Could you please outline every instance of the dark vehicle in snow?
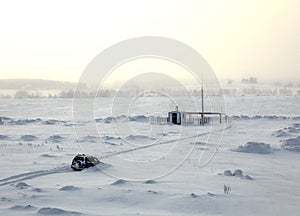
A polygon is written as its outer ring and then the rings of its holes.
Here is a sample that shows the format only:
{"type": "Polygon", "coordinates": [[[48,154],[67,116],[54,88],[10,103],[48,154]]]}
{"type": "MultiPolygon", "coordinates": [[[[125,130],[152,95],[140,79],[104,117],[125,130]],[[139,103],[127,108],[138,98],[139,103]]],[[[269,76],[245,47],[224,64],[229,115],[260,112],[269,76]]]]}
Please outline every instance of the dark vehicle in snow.
{"type": "Polygon", "coordinates": [[[75,171],[80,171],[87,168],[96,166],[97,165],[101,163],[98,158],[97,158],[93,156],[88,156],[84,154],[79,154],[75,156],[72,162],[71,168],[75,171]]]}

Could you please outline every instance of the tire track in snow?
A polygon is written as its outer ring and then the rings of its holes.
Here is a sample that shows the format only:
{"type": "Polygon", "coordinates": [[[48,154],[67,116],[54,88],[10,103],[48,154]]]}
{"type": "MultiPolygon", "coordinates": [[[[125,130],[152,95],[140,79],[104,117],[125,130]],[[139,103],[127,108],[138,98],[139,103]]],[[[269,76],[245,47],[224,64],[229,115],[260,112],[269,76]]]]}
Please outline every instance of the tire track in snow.
{"type": "MultiPolygon", "coordinates": [[[[203,133],[191,136],[180,138],[181,139],[170,140],[163,142],[151,144],[134,148],[130,149],[123,150],[121,151],[113,152],[104,156],[100,156],[99,159],[102,159],[107,158],[113,156],[122,154],[139,150],[149,148],[156,146],[168,144],[176,141],[180,141],[190,139],[192,138],[204,136],[209,134],[213,132],[219,132],[231,128],[231,126],[226,127],[226,128],[213,131],[210,131],[203,133]]],[[[108,141],[107,143],[109,143],[108,141]]]]}
{"type": "MultiPolygon", "coordinates": [[[[30,172],[23,173],[0,179],[0,186],[3,186],[16,183],[17,182],[31,179],[36,178],[42,176],[59,173],[63,173],[72,172],[70,166],[60,166],[62,167],[57,167],[52,169],[46,170],[41,170],[30,172]]],[[[180,138],[181,139],[169,140],[164,142],[156,143],[144,146],[136,147],[137,148],[128,149],[116,152],[113,152],[104,156],[100,156],[99,159],[102,159],[114,156],[131,152],[143,149],[150,148],[155,146],[168,144],[176,141],[180,141],[189,139],[193,138],[207,135],[212,132],[218,132],[231,128],[231,126],[221,129],[207,132],[191,136],[180,138]]]]}
{"type": "Polygon", "coordinates": [[[0,186],[2,186],[15,183],[21,181],[27,180],[42,176],[49,175],[49,174],[62,173],[71,172],[71,168],[68,166],[63,166],[61,167],[57,167],[52,169],[46,170],[42,170],[30,172],[23,173],[11,176],[0,180],[0,186]]]}
{"type": "MultiPolygon", "coordinates": [[[[195,136],[191,136],[178,139],[174,140],[170,140],[163,142],[151,144],[134,148],[123,150],[121,151],[113,152],[104,156],[100,156],[99,159],[102,159],[107,158],[113,156],[122,154],[139,150],[150,148],[156,146],[168,144],[176,141],[180,141],[197,137],[198,136],[203,136],[209,134],[209,132],[199,135],[195,136]]],[[[106,142],[109,143],[111,142],[106,142]]]]}

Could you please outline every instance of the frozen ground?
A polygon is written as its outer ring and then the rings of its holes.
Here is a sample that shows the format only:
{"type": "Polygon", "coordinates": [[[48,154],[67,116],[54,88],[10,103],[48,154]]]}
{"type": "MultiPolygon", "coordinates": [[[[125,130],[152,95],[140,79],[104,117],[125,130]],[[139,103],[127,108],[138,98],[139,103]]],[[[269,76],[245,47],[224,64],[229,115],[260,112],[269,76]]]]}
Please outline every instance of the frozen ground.
{"type": "Polygon", "coordinates": [[[181,215],[291,215],[299,215],[300,209],[299,143],[300,129],[300,98],[293,96],[270,97],[264,96],[243,97],[227,98],[227,114],[234,116],[231,124],[213,127],[209,126],[199,127],[193,126],[183,127],[171,125],[157,125],[149,124],[149,116],[166,116],[165,110],[174,109],[172,104],[164,103],[164,98],[140,98],[134,109],[130,111],[130,116],[117,110],[111,113],[109,99],[98,99],[95,108],[95,121],[72,121],[72,99],[66,99],[0,99],[0,162],[1,166],[0,179],[0,215],[181,215]],[[69,167],[73,157],[80,152],[96,155],[104,162],[111,165],[74,172],[69,167]],[[231,193],[224,195],[223,188],[225,184],[231,186],[231,193]],[[241,170],[242,174],[231,176],[237,169],[241,170]]]}

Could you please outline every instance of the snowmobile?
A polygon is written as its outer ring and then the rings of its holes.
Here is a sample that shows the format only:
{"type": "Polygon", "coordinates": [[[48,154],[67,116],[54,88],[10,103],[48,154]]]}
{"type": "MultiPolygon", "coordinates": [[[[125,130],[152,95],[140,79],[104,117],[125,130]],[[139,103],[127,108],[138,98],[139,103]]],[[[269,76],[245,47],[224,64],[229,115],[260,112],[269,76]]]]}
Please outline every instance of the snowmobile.
{"type": "Polygon", "coordinates": [[[101,164],[103,163],[99,161],[99,159],[93,156],[87,156],[84,154],[77,154],[72,161],[71,168],[75,171],[80,171],[87,168],[97,166],[95,165],[101,164]]]}

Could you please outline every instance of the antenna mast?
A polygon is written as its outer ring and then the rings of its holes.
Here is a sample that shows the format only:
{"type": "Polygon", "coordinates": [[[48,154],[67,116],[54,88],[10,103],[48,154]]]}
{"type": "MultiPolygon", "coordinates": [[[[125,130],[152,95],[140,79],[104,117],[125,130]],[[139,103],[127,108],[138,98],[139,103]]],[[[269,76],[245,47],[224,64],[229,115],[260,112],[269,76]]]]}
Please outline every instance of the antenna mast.
{"type": "Polygon", "coordinates": [[[204,98],[203,83],[203,71],[201,74],[202,81],[201,90],[201,95],[202,107],[201,120],[201,124],[204,125],[204,98]]]}

